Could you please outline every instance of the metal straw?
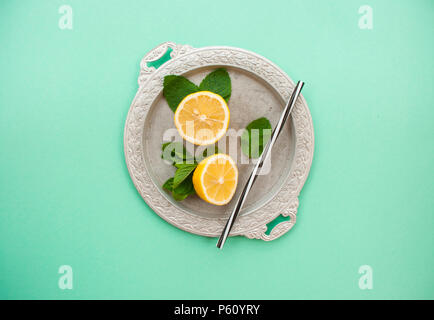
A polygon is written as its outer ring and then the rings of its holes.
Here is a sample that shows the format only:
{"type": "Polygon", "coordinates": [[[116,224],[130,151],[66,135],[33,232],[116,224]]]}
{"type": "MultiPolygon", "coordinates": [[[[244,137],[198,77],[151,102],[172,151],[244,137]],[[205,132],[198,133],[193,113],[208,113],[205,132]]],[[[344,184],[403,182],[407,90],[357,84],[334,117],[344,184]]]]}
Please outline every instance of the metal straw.
{"type": "Polygon", "coordinates": [[[263,165],[265,161],[268,157],[275,142],[291,112],[302,89],[304,82],[299,80],[277,124],[272,133],[271,137],[258,160],[242,192],[239,197],[231,214],[227,222],[217,243],[218,248],[222,249],[226,240],[237,217],[246,199],[248,194],[252,187],[257,177],[259,172],[263,165]]]}

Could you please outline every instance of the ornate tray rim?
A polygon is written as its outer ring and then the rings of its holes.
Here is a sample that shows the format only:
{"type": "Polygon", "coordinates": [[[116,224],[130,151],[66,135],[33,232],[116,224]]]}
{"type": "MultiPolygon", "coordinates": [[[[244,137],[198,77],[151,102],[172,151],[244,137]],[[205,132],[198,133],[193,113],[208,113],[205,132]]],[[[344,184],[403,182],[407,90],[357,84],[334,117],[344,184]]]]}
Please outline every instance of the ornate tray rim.
{"type": "MultiPolygon", "coordinates": [[[[267,59],[257,54],[240,48],[220,46],[200,48],[196,49],[188,45],[179,45],[172,42],[164,42],[145,55],[140,64],[139,87],[128,112],[124,132],[124,148],[126,164],[132,180],[137,190],[148,205],[162,218],[173,225],[185,231],[204,236],[218,237],[226,222],[226,218],[207,218],[198,216],[176,207],[163,196],[161,189],[156,186],[151,179],[144,163],[142,144],[144,131],[143,129],[147,114],[153,102],[157,98],[161,91],[164,76],[168,74],[183,74],[191,70],[208,66],[232,66],[250,72],[263,79],[277,91],[284,101],[287,101],[294,87],[294,83],[289,76],[278,67],[267,59]],[[164,56],[169,48],[171,59],[163,64],[157,69],[148,66],[148,62],[153,62],[164,56]]],[[[232,230],[230,236],[242,235],[251,238],[261,239],[267,241],[274,240],[290,230],[295,225],[298,205],[298,196],[307,178],[312,163],[314,148],[314,136],[312,119],[305,98],[301,95],[291,115],[293,120],[296,147],[289,175],[284,184],[272,200],[248,215],[239,217],[232,230]],[[284,221],[276,225],[267,236],[266,232],[268,223],[280,215],[290,217],[290,221],[284,221]]]]}

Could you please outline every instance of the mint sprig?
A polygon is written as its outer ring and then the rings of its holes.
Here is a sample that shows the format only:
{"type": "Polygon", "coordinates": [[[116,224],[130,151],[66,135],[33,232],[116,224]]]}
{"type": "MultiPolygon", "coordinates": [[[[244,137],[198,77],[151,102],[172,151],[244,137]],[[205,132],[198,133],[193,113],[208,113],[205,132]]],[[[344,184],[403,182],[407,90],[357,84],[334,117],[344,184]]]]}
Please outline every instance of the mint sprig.
{"type": "Polygon", "coordinates": [[[163,84],[163,94],[169,106],[173,112],[175,112],[179,104],[187,95],[200,91],[210,91],[220,95],[227,101],[228,101],[231,95],[231,80],[229,74],[225,69],[219,68],[207,75],[198,86],[183,76],[171,75],[165,76],[163,84]]]}
{"type": "Polygon", "coordinates": [[[173,177],[169,178],[163,185],[162,188],[170,192],[171,192],[173,198],[177,201],[182,201],[190,195],[195,194],[195,192],[192,180],[194,170],[197,166],[197,163],[191,155],[186,149],[182,143],[178,142],[167,142],[162,144],[162,158],[172,163],[177,169],[173,177]]]}
{"type": "Polygon", "coordinates": [[[241,148],[243,153],[250,158],[258,158],[262,153],[264,148],[271,136],[271,131],[272,127],[270,121],[264,117],[255,120],[248,124],[246,128],[241,137],[241,148]]]}

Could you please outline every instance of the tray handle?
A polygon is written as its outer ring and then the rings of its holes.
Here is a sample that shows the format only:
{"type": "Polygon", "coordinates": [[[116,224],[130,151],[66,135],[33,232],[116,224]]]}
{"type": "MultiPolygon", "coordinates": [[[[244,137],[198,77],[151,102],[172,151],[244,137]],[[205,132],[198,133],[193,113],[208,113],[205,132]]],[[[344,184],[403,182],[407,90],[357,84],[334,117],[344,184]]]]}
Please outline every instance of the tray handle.
{"type": "Polygon", "coordinates": [[[276,239],[280,237],[292,229],[296,222],[296,217],[298,205],[298,198],[293,200],[293,204],[288,208],[283,209],[280,215],[275,218],[266,224],[264,224],[257,228],[243,235],[248,238],[253,239],[260,239],[266,241],[271,241],[276,239]],[[281,220],[281,217],[289,217],[289,219],[281,222],[274,226],[268,234],[267,230],[271,227],[268,227],[271,223],[277,220],[281,220]]]}
{"type": "Polygon", "coordinates": [[[142,59],[140,65],[140,74],[138,79],[138,83],[141,88],[145,83],[155,71],[156,69],[169,60],[186,53],[194,49],[194,48],[189,45],[182,45],[171,42],[165,42],[150,50],[142,59]],[[157,62],[161,61],[161,63],[157,62]],[[169,55],[169,57],[166,56],[169,55]]]}

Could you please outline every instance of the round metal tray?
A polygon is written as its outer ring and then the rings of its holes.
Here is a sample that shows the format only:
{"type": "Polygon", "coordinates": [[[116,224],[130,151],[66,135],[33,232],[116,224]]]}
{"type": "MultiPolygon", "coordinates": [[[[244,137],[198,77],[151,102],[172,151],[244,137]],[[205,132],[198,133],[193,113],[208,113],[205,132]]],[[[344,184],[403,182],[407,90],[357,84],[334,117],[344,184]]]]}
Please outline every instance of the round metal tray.
{"type": "MultiPolygon", "coordinates": [[[[128,113],[124,135],[125,156],[128,169],[135,186],[148,205],[161,217],[178,228],[196,234],[215,237],[219,236],[236,199],[254,164],[238,161],[239,181],[237,193],[227,206],[214,206],[203,201],[196,196],[191,196],[181,202],[176,202],[161,187],[165,180],[174,174],[174,168],[161,159],[161,145],[167,133],[177,134],[174,128],[173,115],[162,94],[164,76],[171,74],[183,75],[197,84],[211,71],[218,67],[223,67],[228,70],[232,83],[232,93],[229,103],[231,118],[227,135],[235,136],[253,120],[264,116],[268,118],[274,127],[294,87],[293,81],[281,70],[265,58],[243,49],[227,47],[208,47],[195,49],[190,46],[165,42],[151,51],[142,59],[139,80],[139,88],[128,113]],[[171,58],[157,69],[150,66],[169,53],[171,58]]],[[[231,232],[230,236],[239,235],[266,240],[274,240],[289,230],[295,225],[298,202],[298,195],[308,175],[312,160],[314,147],[314,138],[312,120],[305,100],[301,95],[291,116],[272,151],[269,173],[258,178],[231,232]],[[276,225],[271,231],[267,233],[267,224],[280,215],[291,218],[276,225]]],[[[239,161],[242,156],[239,147],[235,155],[239,161]]]]}

